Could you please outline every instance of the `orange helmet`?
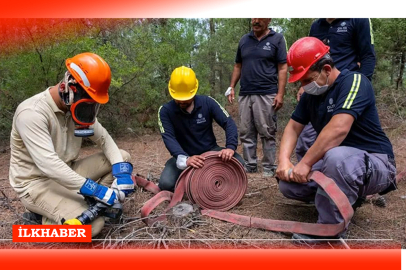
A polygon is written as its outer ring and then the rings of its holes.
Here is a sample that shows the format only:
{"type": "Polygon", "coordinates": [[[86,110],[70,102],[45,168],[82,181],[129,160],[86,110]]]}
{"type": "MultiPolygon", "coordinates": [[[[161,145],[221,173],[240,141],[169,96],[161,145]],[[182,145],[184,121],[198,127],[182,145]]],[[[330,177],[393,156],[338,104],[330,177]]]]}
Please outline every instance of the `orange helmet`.
{"type": "Polygon", "coordinates": [[[312,37],[305,37],[296,41],[290,48],[287,57],[287,63],[293,69],[289,71],[290,75],[289,80],[290,83],[299,80],[304,76],[311,66],[319,60],[325,55],[329,52],[330,47],[325,45],[323,42],[316,38],[312,37]]]}
{"type": "Polygon", "coordinates": [[[109,99],[108,90],[110,85],[111,79],[111,71],[109,65],[99,56],[93,53],[86,52],[77,55],[71,58],[67,59],[65,63],[70,73],[89,95],[92,99],[98,103],[103,104],[107,103],[109,99]]]}

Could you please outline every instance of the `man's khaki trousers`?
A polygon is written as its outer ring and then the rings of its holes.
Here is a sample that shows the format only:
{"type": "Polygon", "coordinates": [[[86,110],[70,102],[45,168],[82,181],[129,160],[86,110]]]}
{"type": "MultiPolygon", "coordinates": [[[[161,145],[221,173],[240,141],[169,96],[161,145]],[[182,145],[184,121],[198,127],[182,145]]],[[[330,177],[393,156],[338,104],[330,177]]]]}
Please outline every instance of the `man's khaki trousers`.
{"type": "MultiPolygon", "coordinates": [[[[51,179],[49,179],[42,184],[36,186],[20,199],[24,206],[30,211],[42,215],[42,224],[46,225],[57,224],[62,224],[62,220],[67,220],[75,218],[89,207],[85,201],[83,196],[78,194],[78,190],[70,190],[51,179]]],[[[80,175],[84,177],[89,178],[105,186],[110,187],[114,180],[111,171],[111,164],[103,153],[100,152],[69,164],[72,169],[80,175]]],[[[97,235],[102,229],[104,225],[104,217],[99,217],[91,223],[92,227],[92,236],[97,235]]],[[[120,150],[122,156],[125,162],[130,162],[130,155],[126,151],[120,150]]]]}

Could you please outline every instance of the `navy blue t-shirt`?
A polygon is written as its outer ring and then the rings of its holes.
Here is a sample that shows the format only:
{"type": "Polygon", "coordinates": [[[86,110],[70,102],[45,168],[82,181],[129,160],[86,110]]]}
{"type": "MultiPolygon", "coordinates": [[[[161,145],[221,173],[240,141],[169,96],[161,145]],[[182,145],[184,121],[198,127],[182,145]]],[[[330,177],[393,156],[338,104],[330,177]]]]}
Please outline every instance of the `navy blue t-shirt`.
{"type": "Polygon", "coordinates": [[[258,40],[252,31],[242,37],[239,43],[235,61],[242,64],[240,83],[241,88],[240,88],[239,96],[252,95],[254,94],[259,95],[273,94],[278,92],[278,64],[287,63],[286,43],[283,35],[270,29],[269,34],[260,40],[258,40]]]}
{"type": "Polygon", "coordinates": [[[226,147],[236,151],[238,140],[237,128],[234,121],[225,109],[213,98],[206,96],[196,95],[194,101],[194,109],[189,113],[181,109],[173,100],[165,104],[159,108],[158,117],[158,123],[164,143],[170,154],[176,158],[180,155],[190,156],[199,155],[205,152],[209,151],[217,146],[216,139],[213,130],[213,118],[226,132],[226,147]]]}
{"type": "Polygon", "coordinates": [[[346,113],[352,115],[355,119],[353,124],[347,136],[341,144],[341,146],[347,146],[357,148],[372,153],[381,153],[394,157],[392,146],[386,135],[382,130],[375,102],[374,92],[370,81],[362,74],[347,70],[343,70],[328,91],[322,95],[311,95],[304,93],[291,117],[295,121],[304,125],[310,121],[318,135],[335,114],[346,113]]]}
{"type": "Polygon", "coordinates": [[[321,40],[325,43],[330,46],[330,54],[338,70],[342,70],[347,69],[351,71],[358,71],[371,79],[374,71],[376,59],[375,58],[374,44],[371,24],[369,19],[363,18],[348,18],[346,19],[336,19],[330,24],[324,19],[318,19],[312,24],[309,36],[315,37],[321,40]],[[358,62],[362,65],[359,67],[358,62]]]}

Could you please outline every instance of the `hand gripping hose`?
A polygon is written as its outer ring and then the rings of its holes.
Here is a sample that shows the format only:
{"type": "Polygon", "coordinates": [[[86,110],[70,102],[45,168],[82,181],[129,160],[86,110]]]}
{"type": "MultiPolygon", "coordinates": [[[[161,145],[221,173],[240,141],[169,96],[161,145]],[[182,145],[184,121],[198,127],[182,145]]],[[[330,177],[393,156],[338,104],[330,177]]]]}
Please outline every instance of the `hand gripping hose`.
{"type": "Polygon", "coordinates": [[[339,188],[332,179],[327,177],[319,171],[310,172],[309,179],[316,182],[329,196],[336,205],[344,220],[343,222],[336,224],[320,224],[278,220],[264,219],[239,215],[230,213],[226,213],[212,210],[202,210],[202,215],[204,215],[248,227],[257,228],[273,231],[297,233],[321,236],[335,236],[344,231],[351,219],[354,213],[352,207],[344,193],[339,188]]]}

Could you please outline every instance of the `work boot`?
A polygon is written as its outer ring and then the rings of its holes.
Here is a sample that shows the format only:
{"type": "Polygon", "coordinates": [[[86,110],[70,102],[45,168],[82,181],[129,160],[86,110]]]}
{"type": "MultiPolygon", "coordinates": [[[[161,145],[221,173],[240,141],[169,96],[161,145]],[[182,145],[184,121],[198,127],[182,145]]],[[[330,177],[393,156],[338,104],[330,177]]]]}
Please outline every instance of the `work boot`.
{"type": "Polygon", "coordinates": [[[386,200],[383,196],[378,194],[373,194],[375,195],[368,195],[366,198],[366,200],[370,201],[373,204],[379,207],[383,207],[382,208],[386,207],[386,200]]]}
{"type": "Polygon", "coordinates": [[[266,178],[270,178],[275,176],[276,171],[276,167],[271,167],[273,168],[264,168],[263,171],[263,177],[266,178]]]}
{"type": "Polygon", "coordinates": [[[257,169],[256,165],[255,167],[250,167],[246,165],[245,164],[244,169],[247,173],[257,173],[257,169]]]}
{"type": "Polygon", "coordinates": [[[387,203],[386,205],[386,200],[383,196],[379,196],[376,198],[372,199],[372,203],[377,206],[380,207],[386,207],[387,203]]]}
{"type": "Polygon", "coordinates": [[[300,246],[304,246],[311,247],[316,246],[314,245],[326,244],[329,242],[335,242],[339,241],[340,238],[346,238],[346,233],[344,232],[336,236],[318,236],[310,235],[295,233],[292,236],[293,244],[300,246]]]}
{"type": "Polygon", "coordinates": [[[366,199],[365,197],[358,197],[354,204],[352,204],[352,209],[353,207],[354,212],[365,203],[366,199]]]}
{"type": "Polygon", "coordinates": [[[23,225],[41,225],[42,223],[42,216],[38,214],[31,212],[26,212],[22,214],[23,221],[23,225]]]}

